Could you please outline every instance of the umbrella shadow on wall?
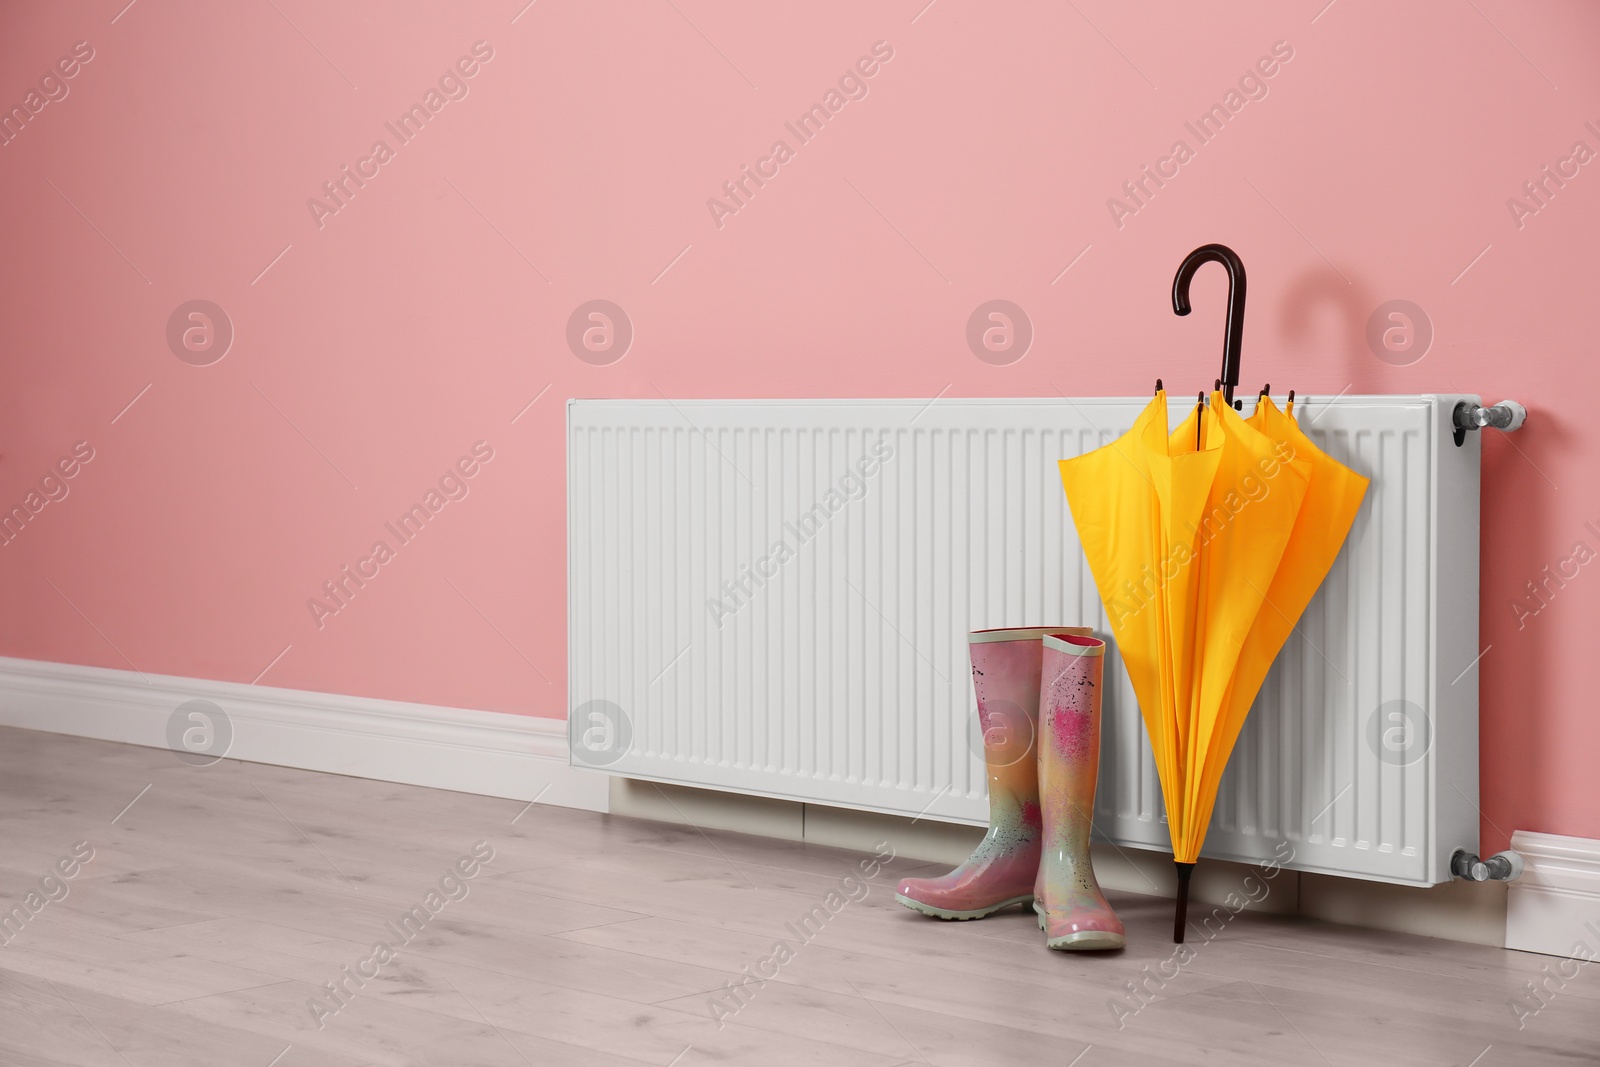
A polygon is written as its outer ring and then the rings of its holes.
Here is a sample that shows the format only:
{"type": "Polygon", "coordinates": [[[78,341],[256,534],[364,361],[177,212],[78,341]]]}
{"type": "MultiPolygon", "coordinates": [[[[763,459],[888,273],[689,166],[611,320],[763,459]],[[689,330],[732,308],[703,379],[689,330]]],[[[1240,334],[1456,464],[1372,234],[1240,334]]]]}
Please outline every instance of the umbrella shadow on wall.
{"type": "Polygon", "coordinates": [[[1365,339],[1367,322],[1377,301],[1360,281],[1349,281],[1329,266],[1305,271],[1289,285],[1280,304],[1279,325],[1285,337],[1295,344],[1308,344],[1319,338],[1334,337],[1345,367],[1341,372],[1330,363],[1307,366],[1304,358],[1287,357],[1295,362],[1274,371],[1268,378],[1282,378],[1286,387],[1299,389],[1302,394],[1312,391],[1310,380],[1298,388],[1293,381],[1299,371],[1311,369],[1324,373],[1335,372],[1337,383],[1328,382],[1324,387],[1336,392],[1348,385],[1351,393],[1367,392],[1377,362],[1365,339]],[[1332,308],[1335,320],[1331,330],[1324,324],[1323,307],[1332,308]]]}
{"type": "MultiPolygon", "coordinates": [[[[1571,444],[1571,434],[1552,413],[1541,410],[1537,424],[1521,445],[1499,435],[1482,435],[1481,512],[1490,518],[1481,525],[1480,647],[1493,647],[1458,683],[1480,685],[1480,715],[1502,708],[1516,716],[1516,728],[1502,727],[1485,750],[1494,750],[1492,780],[1499,794],[1499,784],[1546,780],[1536,754],[1545,750],[1547,731],[1537,715],[1523,715],[1525,709],[1546,707],[1559,698],[1552,686],[1548,644],[1534,632],[1553,619],[1521,616],[1514,604],[1536,609],[1542,603],[1528,594],[1529,581],[1537,588],[1555,561],[1540,558],[1541,545],[1571,546],[1550,527],[1550,495],[1558,490],[1538,467],[1539,459],[1571,444]]],[[[1279,329],[1294,344],[1308,344],[1331,333],[1344,368],[1328,386],[1354,393],[1405,392],[1389,379],[1388,368],[1414,365],[1431,355],[1436,362],[1411,389],[1456,392],[1456,375],[1437,346],[1432,323],[1425,317],[1408,325],[1427,331],[1410,352],[1380,346],[1371,335],[1371,320],[1382,301],[1359,280],[1350,281],[1328,266],[1303,272],[1285,291],[1279,311],[1279,329]]],[[[1511,828],[1496,828],[1483,815],[1484,851],[1509,847],[1509,840],[1493,844],[1511,828]]],[[[1290,365],[1267,376],[1291,381],[1296,368],[1290,365]]],[[[1369,517],[1363,508],[1351,535],[1358,538],[1369,517]]],[[[1600,553],[1600,539],[1573,532],[1600,553]]],[[[1554,601],[1547,590],[1544,603],[1554,601]]]]}

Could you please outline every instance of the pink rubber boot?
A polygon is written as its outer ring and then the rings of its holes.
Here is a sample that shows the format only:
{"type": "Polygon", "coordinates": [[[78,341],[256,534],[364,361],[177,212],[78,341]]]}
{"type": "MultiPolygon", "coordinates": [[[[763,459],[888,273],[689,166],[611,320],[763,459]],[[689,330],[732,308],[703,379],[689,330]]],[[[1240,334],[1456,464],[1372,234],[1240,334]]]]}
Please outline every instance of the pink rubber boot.
{"type": "Polygon", "coordinates": [[[1068,950],[1116,949],[1125,946],[1125,928],[1099,889],[1090,859],[1089,844],[1098,770],[1104,642],[1092,636],[1059,631],[1042,639],[1042,672],[1039,714],[1038,774],[1042,816],[1042,853],[1037,873],[1034,907],[1051,949],[1068,950]]]}
{"type": "Polygon", "coordinates": [[[988,776],[990,823],[987,834],[964,864],[940,878],[903,878],[895,895],[901,904],[927,915],[945,919],[979,919],[1009,905],[1032,902],[1042,840],[1036,750],[1043,635],[1051,633],[1090,633],[1086,628],[1032,627],[977,631],[969,634],[969,653],[988,776]]]}

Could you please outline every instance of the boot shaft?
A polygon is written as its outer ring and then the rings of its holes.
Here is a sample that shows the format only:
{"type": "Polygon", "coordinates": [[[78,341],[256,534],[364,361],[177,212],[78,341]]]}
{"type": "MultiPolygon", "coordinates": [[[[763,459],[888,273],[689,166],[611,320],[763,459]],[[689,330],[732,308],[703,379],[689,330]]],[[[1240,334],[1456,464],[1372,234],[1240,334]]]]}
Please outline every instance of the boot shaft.
{"type": "Polygon", "coordinates": [[[1089,635],[1088,627],[1027,627],[984,630],[969,633],[969,651],[977,717],[992,796],[997,783],[1004,789],[1021,789],[1028,794],[1037,792],[1032,783],[1037,772],[1036,747],[1044,647],[1041,640],[1048,634],[1089,635]]]}
{"type": "Polygon", "coordinates": [[[1104,652],[1106,644],[1094,636],[1064,633],[1044,637],[1041,642],[1041,677],[1038,713],[1039,741],[1036,746],[1040,794],[1045,810],[1046,847],[1066,848],[1070,851],[1087,850],[1093,812],[1099,761],[1104,652]]]}

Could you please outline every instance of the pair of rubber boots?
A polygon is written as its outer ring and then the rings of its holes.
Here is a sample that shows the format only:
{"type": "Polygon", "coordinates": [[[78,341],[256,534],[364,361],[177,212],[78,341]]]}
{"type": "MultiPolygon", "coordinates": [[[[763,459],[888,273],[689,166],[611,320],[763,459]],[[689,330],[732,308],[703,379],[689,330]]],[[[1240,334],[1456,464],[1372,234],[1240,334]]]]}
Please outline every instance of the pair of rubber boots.
{"type": "Polygon", "coordinates": [[[1124,927],[1100,891],[1090,862],[1089,845],[1098,767],[1104,644],[1086,628],[1035,627],[978,631],[969,635],[969,649],[988,777],[991,826],[967,862],[941,878],[903,878],[896,893],[901,904],[927,915],[950,920],[983,918],[1006,906],[1032,902],[1050,949],[1073,950],[1117,949],[1126,944],[1124,927]]]}

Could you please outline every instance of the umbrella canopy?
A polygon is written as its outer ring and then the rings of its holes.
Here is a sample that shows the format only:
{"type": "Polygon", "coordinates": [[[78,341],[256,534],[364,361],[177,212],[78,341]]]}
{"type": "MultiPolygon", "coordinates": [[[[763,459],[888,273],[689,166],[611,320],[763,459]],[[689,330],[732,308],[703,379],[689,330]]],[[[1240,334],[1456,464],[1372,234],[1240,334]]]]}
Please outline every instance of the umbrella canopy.
{"type": "Polygon", "coordinates": [[[1225,761],[1272,664],[1335,561],[1356,518],[1370,481],[1322,452],[1300,428],[1293,416],[1293,393],[1287,411],[1278,408],[1269,396],[1262,396],[1247,424],[1272,440],[1280,456],[1308,475],[1309,482],[1280,564],[1265,594],[1265,608],[1259,612],[1239,657],[1222,721],[1229,724],[1228,732],[1218,739],[1224,756],[1201,790],[1213,799],[1206,804],[1201,834],[1209,819],[1225,761]]]}
{"type": "Polygon", "coordinates": [[[1265,398],[1249,421],[1238,416],[1220,391],[1170,433],[1165,392],[1160,390],[1126,435],[1100,449],[1060,463],[1061,476],[1077,531],[1138,700],[1157,764],[1180,883],[1180,910],[1174,938],[1181,941],[1188,874],[1199,855],[1228,756],[1271,663],[1334,560],[1358,508],[1367,482],[1315,448],[1290,417],[1265,398]]]}

